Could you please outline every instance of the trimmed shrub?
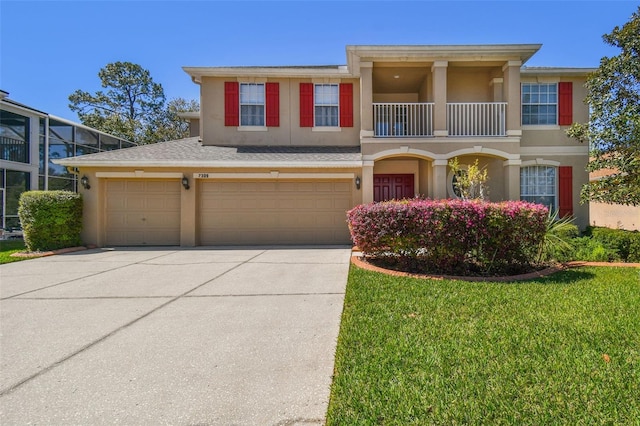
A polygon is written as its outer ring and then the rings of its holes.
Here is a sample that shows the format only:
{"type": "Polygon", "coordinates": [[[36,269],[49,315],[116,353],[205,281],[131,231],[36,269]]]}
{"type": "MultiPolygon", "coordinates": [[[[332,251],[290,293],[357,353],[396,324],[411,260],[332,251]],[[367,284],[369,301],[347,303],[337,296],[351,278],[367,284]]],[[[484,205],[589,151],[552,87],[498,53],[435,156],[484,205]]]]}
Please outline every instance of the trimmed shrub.
{"type": "Polygon", "coordinates": [[[368,256],[395,258],[410,270],[423,269],[445,273],[462,273],[471,272],[486,274],[501,271],[509,271],[530,265],[534,262],[545,234],[548,209],[544,206],[518,201],[491,203],[474,200],[435,200],[413,199],[414,200],[391,201],[361,205],[347,212],[348,222],[353,242],[368,256]]]}
{"type": "Polygon", "coordinates": [[[66,191],[28,191],[23,193],[20,198],[18,212],[23,229],[25,244],[29,251],[53,250],[68,247],[78,246],[81,242],[80,233],[82,226],[82,200],[81,195],[66,191]]]}
{"type": "Polygon", "coordinates": [[[589,236],[595,241],[602,245],[607,251],[611,251],[617,253],[617,260],[621,260],[625,262],[640,262],[640,233],[637,231],[630,231],[619,229],[614,229],[599,227],[588,227],[585,232],[585,235],[589,236]]]}
{"type": "Polygon", "coordinates": [[[590,237],[580,237],[572,240],[572,245],[574,248],[574,253],[571,259],[566,260],[574,260],[592,262],[613,262],[621,260],[617,252],[610,248],[606,247],[600,242],[590,237]]]}

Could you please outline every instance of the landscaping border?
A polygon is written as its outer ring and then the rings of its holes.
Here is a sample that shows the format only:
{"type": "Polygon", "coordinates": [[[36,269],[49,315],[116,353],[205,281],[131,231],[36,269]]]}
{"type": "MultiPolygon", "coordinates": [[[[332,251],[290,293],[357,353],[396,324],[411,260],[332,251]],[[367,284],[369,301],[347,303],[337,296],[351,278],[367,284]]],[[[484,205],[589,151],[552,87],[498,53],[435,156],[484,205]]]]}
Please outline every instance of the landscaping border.
{"type": "Polygon", "coordinates": [[[17,252],[10,255],[12,257],[32,258],[36,258],[50,256],[60,254],[64,254],[79,251],[86,250],[94,247],[76,246],[78,247],[72,247],[54,250],[50,251],[34,252],[17,252]]]}
{"type": "Polygon", "coordinates": [[[417,274],[387,269],[373,265],[365,260],[361,252],[357,251],[352,251],[351,262],[354,265],[366,270],[383,273],[387,275],[425,279],[438,280],[445,280],[443,279],[479,282],[498,282],[521,281],[545,277],[565,269],[586,266],[602,266],[625,267],[636,267],[640,268],[640,263],[621,263],[589,262],[573,261],[562,265],[550,267],[542,270],[523,274],[508,276],[491,276],[487,277],[475,276],[456,276],[436,274],[417,274]]]}

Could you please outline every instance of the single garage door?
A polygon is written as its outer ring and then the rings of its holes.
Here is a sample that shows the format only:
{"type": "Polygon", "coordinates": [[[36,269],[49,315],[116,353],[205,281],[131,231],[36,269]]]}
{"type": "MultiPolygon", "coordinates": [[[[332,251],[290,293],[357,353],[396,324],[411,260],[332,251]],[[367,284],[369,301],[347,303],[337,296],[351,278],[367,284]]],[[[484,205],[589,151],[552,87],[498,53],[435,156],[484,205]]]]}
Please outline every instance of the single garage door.
{"type": "Polygon", "coordinates": [[[156,180],[136,179],[124,180],[108,179],[106,183],[106,233],[105,240],[107,245],[180,245],[180,216],[181,188],[179,180],[156,180]]]}
{"type": "Polygon", "coordinates": [[[200,245],[282,244],[350,244],[350,238],[346,220],[346,211],[352,208],[352,188],[353,184],[351,180],[331,180],[293,181],[280,180],[276,181],[203,181],[201,185],[199,208],[200,245]]]}

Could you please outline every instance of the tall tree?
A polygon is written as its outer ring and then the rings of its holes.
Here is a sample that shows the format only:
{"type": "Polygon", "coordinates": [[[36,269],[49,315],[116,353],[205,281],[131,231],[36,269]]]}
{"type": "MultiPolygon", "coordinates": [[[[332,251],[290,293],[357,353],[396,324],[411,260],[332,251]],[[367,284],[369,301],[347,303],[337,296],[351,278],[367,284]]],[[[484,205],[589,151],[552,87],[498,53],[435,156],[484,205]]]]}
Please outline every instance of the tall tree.
{"type": "Polygon", "coordinates": [[[567,132],[569,136],[574,137],[581,141],[590,143],[590,160],[587,171],[593,172],[600,171],[605,176],[584,186],[581,195],[583,200],[630,205],[640,205],[640,6],[628,22],[621,27],[616,26],[610,34],[605,34],[603,38],[606,43],[621,50],[617,56],[601,58],[599,69],[589,76],[586,85],[589,92],[585,101],[590,107],[591,115],[589,123],[584,124],[574,123],[567,132]]]}
{"type": "Polygon", "coordinates": [[[147,127],[146,139],[152,141],[165,141],[185,138],[189,136],[189,122],[179,117],[179,113],[199,111],[199,103],[195,100],[188,100],[179,97],[169,100],[162,112],[156,119],[152,126],[147,127]]]}
{"type": "Polygon", "coordinates": [[[107,91],[98,91],[93,94],[81,90],[77,90],[69,96],[69,108],[78,114],[80,121],[84,124],[129,140],[140,143],[156,142],[147,138],[148,128],[158,120],[164,109],[165,97],[162,86],[154,82],[149,71],[136,64],[129,62],[117,62],[108,64],[98,72],[102,86],[107,91]]]}

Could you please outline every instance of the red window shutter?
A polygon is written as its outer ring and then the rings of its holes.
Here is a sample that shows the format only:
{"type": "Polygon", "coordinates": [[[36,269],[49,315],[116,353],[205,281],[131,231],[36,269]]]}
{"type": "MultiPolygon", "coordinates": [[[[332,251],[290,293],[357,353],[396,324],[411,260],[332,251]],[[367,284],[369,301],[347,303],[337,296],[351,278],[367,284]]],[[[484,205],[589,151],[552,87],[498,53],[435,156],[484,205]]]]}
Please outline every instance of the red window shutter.
{"type": "Polygon", "coordinates": [[[300,83],[300,127],[313,127],[314,123],[314,101],[313,94],[314,88],[313,83],[300,83]]]}
{"type": "Polygon", "coordinates": [[[225,82],[225,126],[239,126],[239,82],[225,82]]]}
{"type": "Polygon", "coordinates": [[[266,83],[265,87],[266,101],[266,127],[279,127],[279,83],[266,83]]]}
{"type": "Polygon", "coordinates": [[[339,89],[340,115],[340,127],[353,127],[353,83],[341,83],[339,89]]]}
{"type": "Polygon", "coordinates": [[[573,108],[572,103],[573,98],[572,87],[572,82],[559,82],[558,85],[558,125],[571,125],[573,121],[572,113],[573,108]]]}
{"type": "Polygon", "coordinates": [[[572,166],[560,166],[558,171],[559,175],[559,217],[572,216],[573,214],[573,198],[572,189],[573,185],[572,170],[572,166]]]}

